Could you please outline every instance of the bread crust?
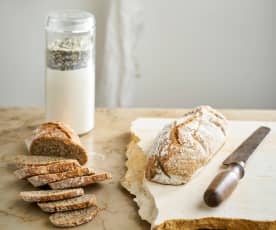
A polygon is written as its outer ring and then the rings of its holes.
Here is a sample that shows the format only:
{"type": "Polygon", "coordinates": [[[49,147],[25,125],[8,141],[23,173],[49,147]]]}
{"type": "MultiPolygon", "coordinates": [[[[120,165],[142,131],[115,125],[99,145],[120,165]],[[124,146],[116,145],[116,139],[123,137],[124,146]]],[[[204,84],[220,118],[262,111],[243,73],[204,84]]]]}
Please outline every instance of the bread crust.
{"type": "Polygon", "coordinates": [[[91,194],[86,194],[88,195],[84,195],[77,197],[64,200],[55,201],[45,202],[39,202],[38,205],[44,212],[51,212],[49,213],[58,212],[62,212],[67,211],[80,209],[85,208],[96,205],[96,199],[95,195],[91,194]]]}
{"type": "Polygon", "coordinates": [[[52,201],[61,200],[65,199],[70,198],[81,196],[84,194],[84,190],[81,188],[77,188],[79,189],[75,189],[57,190],[50,190],[30,191],[26,191],[20,192],[20,195],[23,200],[27,202],[41,202],[52,201]]]}
{"type": "Polygon", "coordinates": [[[187,183],[196,172],[198,170],[206,164],[223,145],[226,139],[227,125],[227,120],[222,114],[208,106],[201,106],[184,115],[182,118],[176,120],[172,123],[164,127],[156,139],[149,153],[148,161],[145,174],[146,178],[151,181],[163,184],[177,185],[187,183]]]}
{"type": "Polygon", "coordinates": [[[34,130],[31,136],[25,140],[26,145],[30,153],[36,155],[51,155],[64,157],[77,159],[82,165],[86,163],[88,159],[88,155],[86,150],[81,143],[78,135],[66,124],[62,122],[50,122],[42,124],[38,128],[34,130]],[[48,145],[49,147],[49,142],[54,142],[56,148],[55,150],[52,146],[51,151],[42,151],[37,147],[40,145],[44,145],[46,149],[48,145]],[[65,152],[64,148],[58,147],[57,143],[60,143],[60,145],[66,146],[69,148],[74,149],[73,153],[69,155],[65,152]]]}
{"type": "Polygon", "coordinates": [[[59,189],[72,188],[83,187],[92,184],[112,178],[110,174],[105,172],[103,173],[95,174],[93,175],[76,177],[70,178],[63,180],[51,183],[49,183],[49,186],[53,189],[59,189]]]}

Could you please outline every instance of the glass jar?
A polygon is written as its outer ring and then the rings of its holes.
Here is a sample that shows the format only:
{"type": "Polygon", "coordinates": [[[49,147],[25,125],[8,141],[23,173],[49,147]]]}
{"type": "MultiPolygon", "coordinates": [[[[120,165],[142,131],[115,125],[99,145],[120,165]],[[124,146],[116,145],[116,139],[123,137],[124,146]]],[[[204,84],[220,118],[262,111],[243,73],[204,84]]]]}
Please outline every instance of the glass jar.
{"type": "Polygon", "coordinates": [[[62,121],[68,124],[79,134],[83,134],[88,132],[94,127],[95,99],[95,19],[92,14],[84,11],[76,10],[63,10],[50,13],[47,18],[46,25],[46,69],[45,73],[46,87],[46,121],[62,121]]]}

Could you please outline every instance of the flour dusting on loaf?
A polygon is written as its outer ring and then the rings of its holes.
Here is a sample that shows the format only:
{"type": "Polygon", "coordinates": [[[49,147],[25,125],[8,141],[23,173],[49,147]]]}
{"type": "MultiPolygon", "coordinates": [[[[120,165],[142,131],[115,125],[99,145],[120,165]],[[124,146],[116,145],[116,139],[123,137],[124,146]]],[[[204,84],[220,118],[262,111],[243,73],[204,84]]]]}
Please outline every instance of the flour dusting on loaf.
{"type": "Polygon", "coordinates": [[[225,143],[227,130],[227,120],[222,114],[208,106],[199,106],[179,119],[165,126],[158,135],[149,153],[147,166],[145,175],[147,179],[158,183],[175,185],[187,183],[195,173],[199,169],[208,163],[208,162],[223,145],[225,143]]]}

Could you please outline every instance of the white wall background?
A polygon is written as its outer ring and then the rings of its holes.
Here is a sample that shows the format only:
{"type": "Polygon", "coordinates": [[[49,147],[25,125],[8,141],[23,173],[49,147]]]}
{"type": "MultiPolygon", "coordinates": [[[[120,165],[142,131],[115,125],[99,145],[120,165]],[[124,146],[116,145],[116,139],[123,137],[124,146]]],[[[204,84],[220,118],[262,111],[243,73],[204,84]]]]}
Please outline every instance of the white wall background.
{"type": "Polygon", "coordinates": [[[57,9],[68,9],[73,8],[86,10],[94,13],[97,20],[97,76],[100,76],[100,72],[102,60],[102,52],[104,44],[105,25],[110,2],[106,0],[16,0],[1,0],[0,3],[0,92],[0,106],[44,106],[44,47],[45,43],[44,32],[44,23],[47,12],[57,9]]]}
{"type": "MultiPolygon", "coordinates": [[[[265,108],[276,109],[276,65],[275,24],[276,4],[274,0],[173,0],[137,0],[140,4],[143,17],[143,32],[135,49],[136,65],[136,76],[131,79],[130,86],[131,94],[125,94],[129,96],[127,106],[134,107],[189,107],[200,104],[209,104],[216,107],[233,108],[265,108]]],[[[38,0],[0,0],[0,26],[1,30],[0,43],[0,106],[44,106],[44,18],[47,12],[52,9],[69,8],[84,9],[95,13],[97,20],[97,85],[100,85],[103,66],[103,54],[106,31],[106,22],[109,11],[110,0],[50,0],[46,1],[38,0]]],[[[96,100],[98,106],[105,106],[102,93],[97,91],[96,100]]]]}

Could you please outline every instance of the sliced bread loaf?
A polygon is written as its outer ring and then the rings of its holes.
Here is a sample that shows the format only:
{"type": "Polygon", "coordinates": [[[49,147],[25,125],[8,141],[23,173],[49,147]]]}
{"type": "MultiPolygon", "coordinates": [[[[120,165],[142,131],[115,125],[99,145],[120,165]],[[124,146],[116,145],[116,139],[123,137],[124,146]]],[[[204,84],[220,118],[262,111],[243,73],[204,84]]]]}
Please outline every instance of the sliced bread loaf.
{"type": "Polygon", "coordinates": [[[50,213],[56,212],[60,212],[85,208],[96,205],[96,199],[95,195],[90,194],[88,195],[89,194],[77,197],[64,200],[55,201],[47,202],[39,202],[38,205],[43,211],[48,212],[52,212],[50,213]]]}
{"type": "Polygon", "coordinates": [[[49,165],[43,166],[26,166],[22,168],[18,169],[14,172],[15,176],[19,179],[23,179],[31,176],[44,174],[57,173],[63,172],[76,169],[76,168],[80,167],[78,161],[74,160],[70,160],[70,161],[54,163],[49,165]]]}
{"type": "Polygon", "coordinates": [[[103,172],[105,173],[96,174],[87,176],[83,176],[70,178],[63,180],[51,183],[48,185],[53,189],[57,189],[74,188],[81,187],[85,186],[102,181],[109,179],[112,179],[111,174],[107,173],[103,172]]]}
{"type": "Polygon", "coordinates": [[[52,224],[59,227],[72,227],[80,225],[86,223],[90,222],[91,220],[95,218],[99,211],[99,208],[98,208],[94,206],[86,208],[72,211],[62,212],[58,212],[54,214],[50,215],[50,217],[49,218],[52,224]]]}
{"type": "Polygon", "coordinates": [[[24,201],[29,202],[40,202],[53,201],[80,196],[84,194],[84,190],[82,188],[78,188],[78,189],[57,190],[48,190],[32,191],[28,191],[20,192],[20,195],[24,201]]]}
{"type": "Polygon", "coordinates": [[[87,168],[81,167],[73,170],[59,173],[48,174],[33,176],[28,178],[28,180],[33,186],[37,187],[45,185],[49,183],[50,183],[62,180],[69,178],[81,176],[94,174],[95,173],[94,170],[87,168]]]}
{"type": "Polygon", "coordinates": [[[17,168],[21,168],[25,166],[40,166],[47,165],[59,162],[70,161],[70,159],[67,159],[63,157],[51,156],[43,156],[25,155],[16,155],[13,162],[17,168]]]}
{"type": "Polygon", "coordinates": [[[86,149],[82,145],[78,136],[69,126],[62,122],[50,122],[43,124],[36,129],[29,138],[25,140],[26,145],[30,153],[35,155],[58,156],[69,158],[77,159],[82,165],[86,163],[88,159],[88,155],[86,149]]]}

